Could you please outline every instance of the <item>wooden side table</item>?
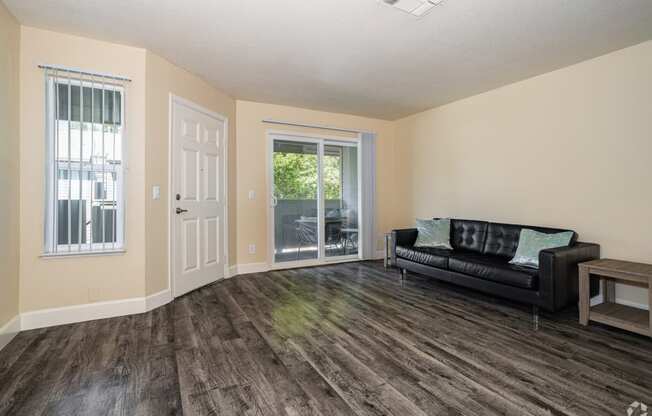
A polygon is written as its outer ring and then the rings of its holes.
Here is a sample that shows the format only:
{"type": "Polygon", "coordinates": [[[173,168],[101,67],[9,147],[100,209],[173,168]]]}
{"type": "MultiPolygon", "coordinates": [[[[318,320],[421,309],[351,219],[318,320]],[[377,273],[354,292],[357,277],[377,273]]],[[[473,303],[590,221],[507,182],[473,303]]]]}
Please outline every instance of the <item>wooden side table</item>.
{"type": "Polygon", "coordinates": [[[649,303],[652,306],[652,265],[609,259],[600,259],[579,264],[579,302],[580,324],[587,326],[589,321],[593,321],[616,327],[643,335],[652,336],[652,308],[645,310],[615,303],[615,282],[647,287],[649,303]],[[604,303],[590,307],[590,276],[601,278],[604,303]]]}

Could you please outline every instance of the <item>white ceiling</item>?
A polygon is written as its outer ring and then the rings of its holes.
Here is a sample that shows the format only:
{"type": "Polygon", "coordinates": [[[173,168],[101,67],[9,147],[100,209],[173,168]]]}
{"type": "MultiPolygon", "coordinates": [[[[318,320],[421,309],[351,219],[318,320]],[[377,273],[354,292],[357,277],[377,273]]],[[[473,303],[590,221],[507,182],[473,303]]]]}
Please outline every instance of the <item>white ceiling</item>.
{"type": "Polygon", "coordinates": [[[394,119],[562,67],[652,38],[652,0],[447,0],[423,18],[419,19],[373,0],[4,0],[9,9],[24,24],[146,48],[199,75],[235,98],[390,119],[394,119]]]}

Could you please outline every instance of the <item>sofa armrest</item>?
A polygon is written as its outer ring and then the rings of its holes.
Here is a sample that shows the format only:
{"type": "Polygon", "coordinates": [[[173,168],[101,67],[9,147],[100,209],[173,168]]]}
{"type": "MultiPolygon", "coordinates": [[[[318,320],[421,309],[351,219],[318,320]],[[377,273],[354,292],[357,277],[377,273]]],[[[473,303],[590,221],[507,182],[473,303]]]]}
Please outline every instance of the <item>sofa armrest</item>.
{"type": "Polygon", "coordinates": [[[400,229],[392,230],[391,236],[391,240],[390,255],[392,264],[395,265],[396,263],[396,246],[404,246],[408,247],[413,246],[416,241],[418,233],[417,228],[413,228],[409,229],[400,229]]]}
{"type": "MultiPolygon", "coordinates": [[[[546,308],[552,311],[558,310],[578,300],[578,263],[600,258],[600,245],[592,243],[578,242],[571,246],[542,250],[539,254],[539,265],[540,291],[546,301],[546,308]]],[[[599,289],[599,283],[591,282],[591,296],[597,295],[599,289]]]]}

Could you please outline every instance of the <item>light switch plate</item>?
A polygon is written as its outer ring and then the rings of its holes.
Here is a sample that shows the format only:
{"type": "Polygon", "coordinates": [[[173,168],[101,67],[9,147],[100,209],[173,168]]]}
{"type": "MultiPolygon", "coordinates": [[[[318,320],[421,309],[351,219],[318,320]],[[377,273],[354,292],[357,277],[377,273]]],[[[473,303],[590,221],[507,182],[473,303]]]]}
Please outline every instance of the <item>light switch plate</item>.
{"type": "Polygon", "coordinates": [[[159,200],[160,198],[160,186],[156,185],[155,184],[152,188],[152,196],[153,200],[159,200]]]}
{"type": "Polygon", "coordinates": [[[255,192],[254,190],[250,190],[248,194],[249,201],[250,200],[254,200],[255,198],[255,192]]]}

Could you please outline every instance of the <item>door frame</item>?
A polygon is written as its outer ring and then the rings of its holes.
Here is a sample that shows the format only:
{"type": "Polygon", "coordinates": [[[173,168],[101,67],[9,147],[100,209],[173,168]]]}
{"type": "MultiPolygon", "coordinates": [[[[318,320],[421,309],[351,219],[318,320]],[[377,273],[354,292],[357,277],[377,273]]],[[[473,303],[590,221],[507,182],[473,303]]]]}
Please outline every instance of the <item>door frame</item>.
{"type": "Polygon", "coordinates": [[[267,263],[270,269],[283,269],[304,267],[334,263],[357,261],[362,259],[362,246],[363,242],[360,236],[362,232],[361,208],[362,204],[361,198],[362,194],[360,169],[361,165],[361,154],[360,150],[361,138],[360,133],[353,137],[332,136],[312,133],[305,133],[294,131],[284,131],[271,129],[266,131],[267,140],[266,159],[266,167],[267,185],[266,196],[268,228],[267,233],[267,263]],[[318,255],[317,259],[311,259],[281,262],[276,262],[274,253],[275,249],[275,223],[274,208],[272,204],[273,190],[273,144],[275,139],[308,143],[313,143],[318,145],[318,219],[318,255]],[[358,170],[358,254],[326,257],[325,252],[324,219],[325,208],[324,191],[322,184],[322,167],[320,163],[322,159],[319,155],[323,155],[324,146],[329,144],[351,146],[351,143],[356,143],[357,150],[358,170]]]}
{"type": "Polygon", "coordinates": [[[168,211],[168,289],[170,290],[172,299],[177,297],[174,278],[175,268],[175,248],[176,234],[174,206],[175,200],[173,193],[174,185],[174,166],[173,161],[174,137],[174,108],[175,104],[182,105],[218,120],[224,124],[224,134],[219,145],[223,148],[223,162],[221,188],[223,195],[223,238],[222,251],[224,259],[223,268],[223,275],[222,279],[229,277],[229,226],[228,221],[229,217],[228,192],[228,160],[229,122],[228,117],[207,109],[196,103],[180,96],[169,93],[168,160],[168,199],[167,203],[168,211]]]}

